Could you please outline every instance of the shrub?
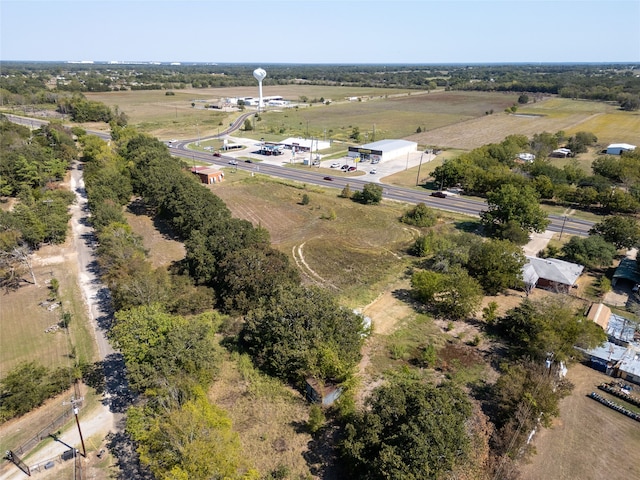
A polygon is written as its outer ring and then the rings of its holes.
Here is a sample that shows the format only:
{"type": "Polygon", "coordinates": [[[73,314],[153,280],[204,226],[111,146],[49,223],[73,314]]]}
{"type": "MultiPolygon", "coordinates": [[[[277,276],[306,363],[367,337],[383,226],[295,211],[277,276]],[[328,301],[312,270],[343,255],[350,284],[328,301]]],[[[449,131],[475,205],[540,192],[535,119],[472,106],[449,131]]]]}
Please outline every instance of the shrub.
{"type": "Polygon", "coordinates": [[[324,414],[320,406],[316,405],[311,405],[309,412],[309,419],[307,423],[308,428],[310,433],[316,433],[324,424],[326,419],[324,414]]]}

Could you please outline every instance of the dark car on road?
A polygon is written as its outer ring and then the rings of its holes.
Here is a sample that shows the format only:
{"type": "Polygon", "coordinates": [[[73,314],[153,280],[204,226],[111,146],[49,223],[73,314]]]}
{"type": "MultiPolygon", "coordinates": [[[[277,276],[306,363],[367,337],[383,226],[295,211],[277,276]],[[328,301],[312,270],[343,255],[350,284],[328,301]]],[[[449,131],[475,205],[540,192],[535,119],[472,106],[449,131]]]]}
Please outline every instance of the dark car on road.
{"type": "Polygon", "coordinates": [[[440,198],[447,198],[447,194],[445,192],[439,191],[435,191],[437,192],[432,192],[431,195],[432,196],[440,198]]]}
{"type": "Polygon", "coordinates": [[[324,180],[329,181],[333,181],[333,178],[329,176],[325,176],[324,179],[324,180]]]}
{"type": "Polygon", "coordinates": [[[214,151],[213,156],[218,157],[219,157],[221,156],[220,152],[215,152],[214,151]]]}

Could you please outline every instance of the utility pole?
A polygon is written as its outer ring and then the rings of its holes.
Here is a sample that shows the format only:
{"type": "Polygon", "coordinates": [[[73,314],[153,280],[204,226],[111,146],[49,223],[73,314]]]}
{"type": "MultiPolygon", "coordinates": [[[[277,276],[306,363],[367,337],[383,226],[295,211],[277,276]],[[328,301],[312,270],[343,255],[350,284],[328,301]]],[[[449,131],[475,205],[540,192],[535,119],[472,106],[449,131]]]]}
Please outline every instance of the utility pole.
{"type": "Polygon", "coordinates": [[[566,214],[563,218],[563,223],[561,229],[560,235],[559,236],[559,240],[561,240],[565,225],[567,218],[566,214]]]}
{"type": "Polygon", "coordinates": [[[72,407],[76,422],[81,442],[83,455],[86,459],[86,450],[78,416],[79,410],[78,404],[82,403],[84,397],[76,398],[73,395],[70,402],[63,402],[63,405],[67,405],[70,404],[72,407]]]}
{"type": "Polygon", "coordinates": [[[420,160],[419,167],[416,180],[416,186],[418,186],[419,185],[420,171],[423,158],[424,152],[421,155],[420,160]]]}

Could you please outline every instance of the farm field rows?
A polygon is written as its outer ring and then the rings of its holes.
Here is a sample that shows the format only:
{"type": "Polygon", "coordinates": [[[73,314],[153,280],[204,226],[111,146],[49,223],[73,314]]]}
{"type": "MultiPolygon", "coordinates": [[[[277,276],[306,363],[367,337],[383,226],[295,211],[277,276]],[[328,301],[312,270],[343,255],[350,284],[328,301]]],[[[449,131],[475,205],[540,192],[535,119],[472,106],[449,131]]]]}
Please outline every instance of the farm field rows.
{"type": "MultiPolygon", "coordinates": [[[[531,136],[536,133],[564,131],[568,134],[584,131],[592,131],[603,145],[616,142],[640,144],[640,113],[620,111],[617,106],[601,102],[549,97],[519,107],[517,114],[505,114],[504,109],[516,103],[518,96],[514,93],[447,91],[424,92],[394,89],[297,85],[268,86],[265,95],[280,95],[295,102],[304,96],[310,99],[329,98],[335,101],[330,105],[316,103],[298,108],[267,110],[255,124],[255,131],[244,133],[253,137],[274,140],[288,136],[307,136],[326,139],[348,140],[354,126],[361,131],[361,143],[387,138],[403,138],[414,141],[420,145],[469,150],[488,143],[498,143],[511,133],[531,136]],[[364,101],[346,101],[347,97],[359,96],[364,101]]],[[[135,91],[86,94],[89,99],[103,102],[126,113],[132,125],[161,139],[172,137],[191,138],[215,135],[240,113],[202,108],[206,102],[236,96],[255,96],[255,87],[234,87],[233,88],[176,90],[173,95],[167,96],[161,91],[135,91]]],[[[93,129],[99,125],[86,125],[93,129]]]]}

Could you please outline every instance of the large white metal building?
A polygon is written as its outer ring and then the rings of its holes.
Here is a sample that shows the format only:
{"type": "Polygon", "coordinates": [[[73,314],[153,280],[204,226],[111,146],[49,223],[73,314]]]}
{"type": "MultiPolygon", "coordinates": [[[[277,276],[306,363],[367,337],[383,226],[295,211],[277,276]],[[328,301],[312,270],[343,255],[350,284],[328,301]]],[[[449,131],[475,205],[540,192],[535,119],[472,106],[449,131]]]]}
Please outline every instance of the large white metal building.
{"type": "Polygon", "coordinates": [[[606,153],[610,155],[620,155],[624,152],[631,151],[635,150],[636,146],[634,145],[623,143],[618,143],[614,144],[610,144],[606,149],[606,153]]]}
{"type": "Polygon", "coordinates": [[[417,151],[417,143],[405,140],[397,139],[386,139],[354,147],[349,147],[348,157],[359,157],[364,161],[370,161],[374,163],[401,157],[417,151]]]}

